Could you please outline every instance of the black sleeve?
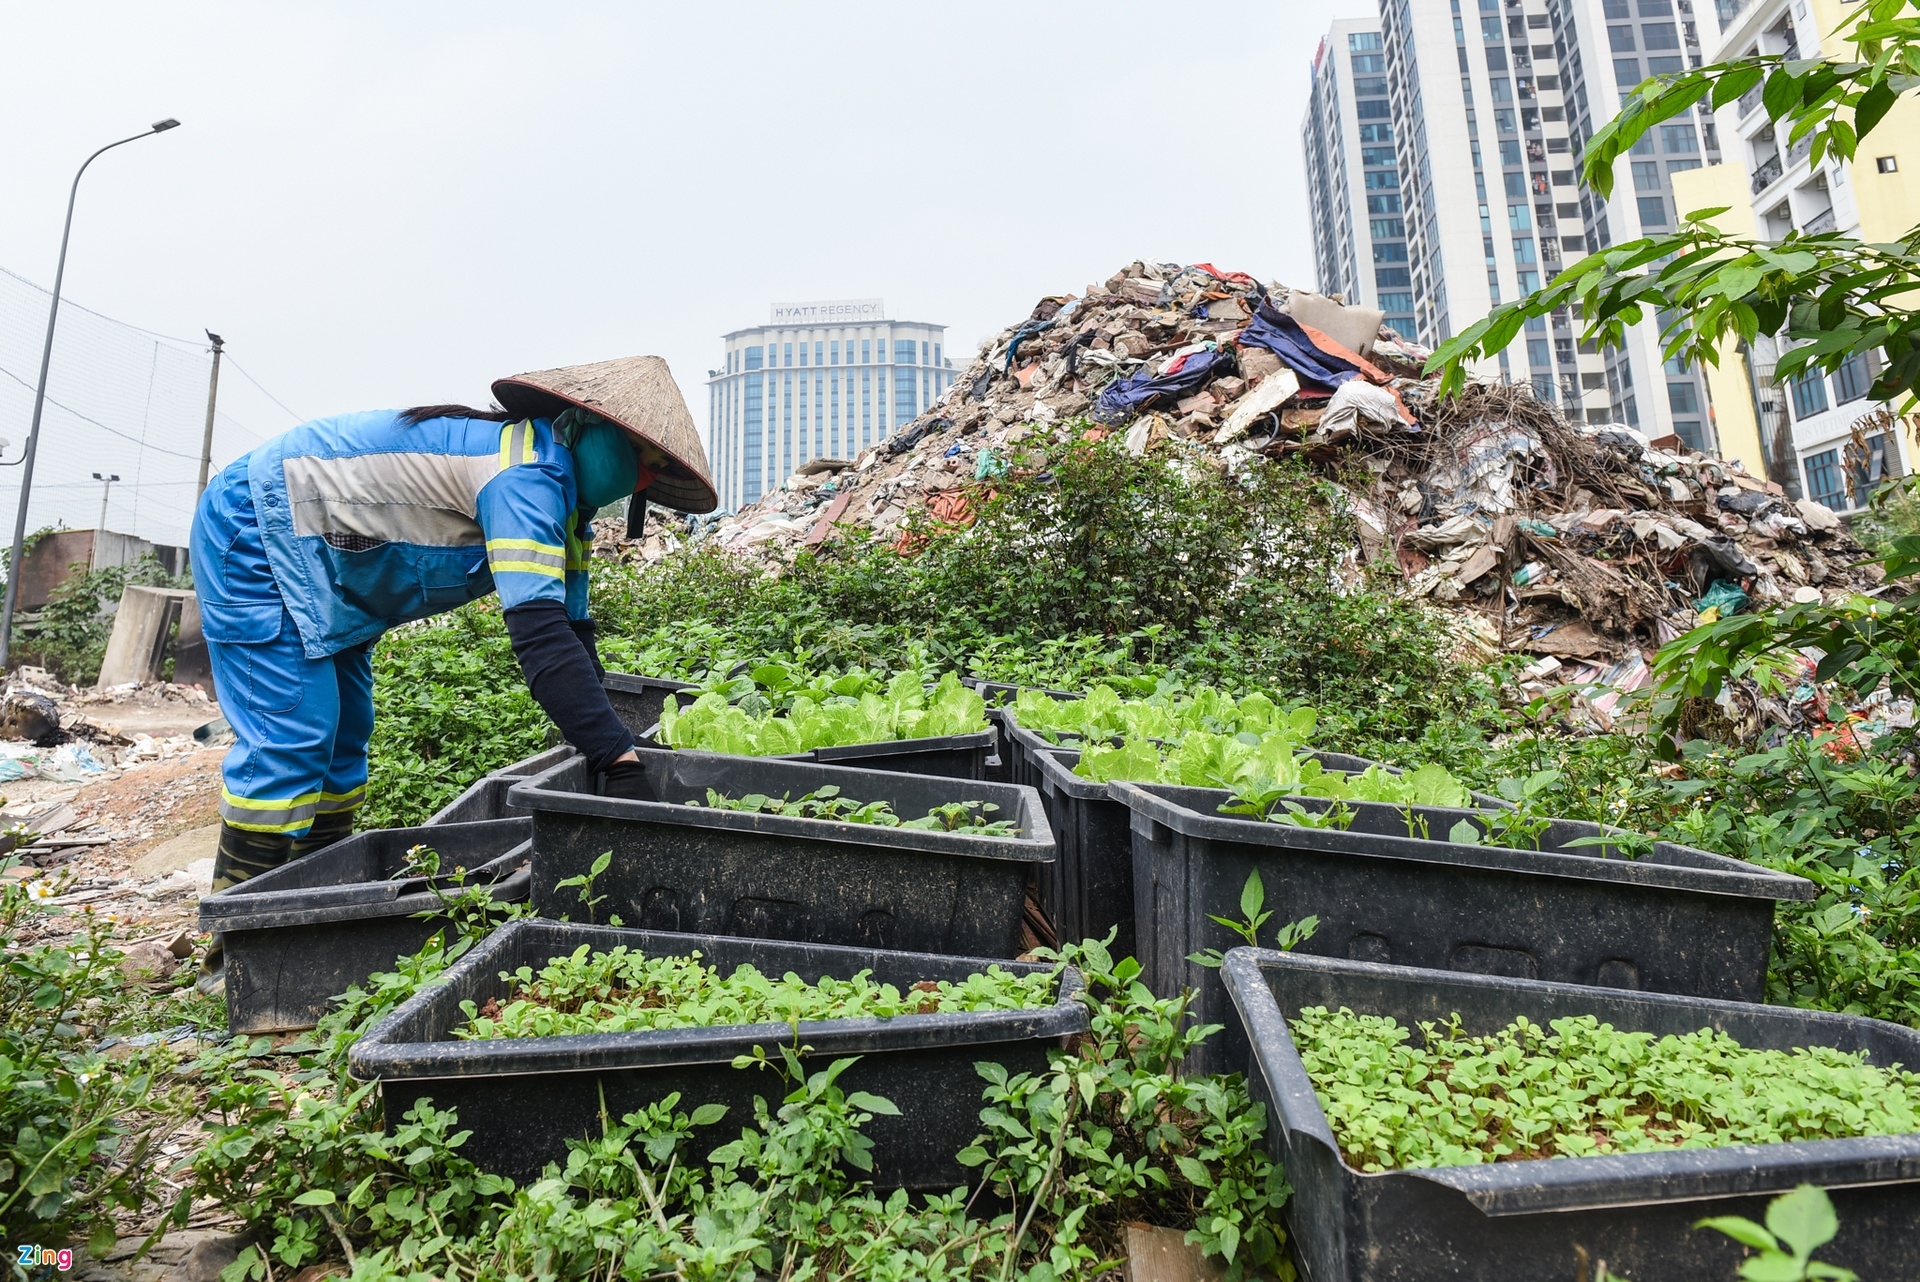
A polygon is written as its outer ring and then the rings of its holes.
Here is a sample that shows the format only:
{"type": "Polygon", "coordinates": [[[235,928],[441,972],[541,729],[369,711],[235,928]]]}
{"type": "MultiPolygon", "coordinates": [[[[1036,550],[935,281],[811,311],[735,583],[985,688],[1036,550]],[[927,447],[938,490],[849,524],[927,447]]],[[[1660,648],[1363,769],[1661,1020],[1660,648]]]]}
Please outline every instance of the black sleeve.
{"type": "Polygon", "coordinates": [[[571,625],[561,602],[540,600],[511,608],[503,612],[511,641],[532,695],[566,738],[585,757],[592,772],[603,772],[615,758],[636,746],[632,735],[617,717],[595,672],[596,664],[571,625]]]}
{"type": "Polygon", "coordinates": [[[604,682],[606,672],[597,650],[597,630],[595,622],[590,619],[579,620],[569,619],[569,626],[584,647],[597,678],[604,682]]]}

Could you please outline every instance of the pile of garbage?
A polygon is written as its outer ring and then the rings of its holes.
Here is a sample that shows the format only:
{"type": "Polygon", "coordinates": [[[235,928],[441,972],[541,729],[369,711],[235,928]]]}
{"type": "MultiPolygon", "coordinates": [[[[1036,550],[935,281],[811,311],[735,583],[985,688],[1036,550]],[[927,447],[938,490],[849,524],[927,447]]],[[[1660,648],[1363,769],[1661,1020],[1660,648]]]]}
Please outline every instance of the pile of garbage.
{"type": "Polygon", "coordinates": [[[191,732],[155,734],[123,728],[119,721],[135,709],[173,708],[187,721],[214,717],[213,703],[201,687],[157,682],[88,689],[67,684],[45,669],[29,666],[14,671],[0,697],[0,782],[38,778],[70,783],[85,782],[111,772],[190,753],[202,746],[191,732]]]}
{"type": "Polygon", "coordinates": [[[1257,455],[1302,454],[1339,482],[1358,532],[1351,563],[1395,580],[1401,593],[1453,610],[1470,649],[1538,655],[1528,678],[1542,687],[1599,681],[1626,692],[1646,682],[1646,656],[1695,624],[1754,605],[1830,598],[1874,587],[1873,573],[1853,568],[1861,553],[1833,513],[1727,462],[1619,425],[1576,423],[1520,385],[1476,383],[1445,399],[1421,370],[1431,353],[1381,325],[1381,313],[1212,267],[1136,262],[1080,295],[1049,296],[992,340],[934,408],[854,460],[813,459],[754,505],[733,515],[670,526],[652,523],[645,544],[611,553],[650,562],[694,538],[780,565],[849,522],[890,537],[919,512],[964,523],[979,491],[1007,473],[1022,445],[1085,418],[1136,454],[1177,450],[1234,469],[1257,455]]]}

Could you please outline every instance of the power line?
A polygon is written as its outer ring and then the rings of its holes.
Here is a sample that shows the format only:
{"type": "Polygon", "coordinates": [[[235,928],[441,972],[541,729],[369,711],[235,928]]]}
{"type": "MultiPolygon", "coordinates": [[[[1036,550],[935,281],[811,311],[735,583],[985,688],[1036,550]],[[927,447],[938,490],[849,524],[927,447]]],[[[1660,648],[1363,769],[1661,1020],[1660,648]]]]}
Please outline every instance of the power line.
{"type": "Polygon", "coordinates": [[[298,424],[309,421],[307,417],[289,408],[269,391],[235,360],[229,347],[224,350],[225,362],[237,369],[258,390],[277,406],[292,417],[298,424]]]}
{"type": "MultiPolygon", "coordinates": [[[[171,336],[122,321],[76,303],[71,298],[62,296],[62,306],[83,312],[114,325],[152,337],[196,348],[204,349],[207,345],[204,341],[171,336]]],[[[26,277],[0,266],[0,272],[26,285],[41,294],[51,297],[51,291],[26,277]]]]}
{"type": "MultiPolygon", "coordinates": [[[[197,462],[200,456],[196,454],[188,454],[145,443],[139,438],[111,427],[76,410],[48,395],[45,400],[74,417],[108,432],[113,435],[149,450],[197,462]]],[[[34,385],[1,366],[0,372],[24,388],[33,391],[34,385]]]]}

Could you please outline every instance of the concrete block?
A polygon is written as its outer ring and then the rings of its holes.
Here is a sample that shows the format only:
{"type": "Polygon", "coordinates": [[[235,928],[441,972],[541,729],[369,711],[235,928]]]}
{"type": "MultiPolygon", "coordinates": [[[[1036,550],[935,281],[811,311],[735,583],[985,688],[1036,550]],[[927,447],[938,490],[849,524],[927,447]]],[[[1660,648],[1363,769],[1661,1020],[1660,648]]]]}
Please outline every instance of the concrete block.
{"type": "Polygon", "coordinates": [[[171,636],[172,625],[179,619],[186,602],[194,599],[190,590],[129,586],[121,598],[98,681],[101,687],[158,680],[171,636]]]}

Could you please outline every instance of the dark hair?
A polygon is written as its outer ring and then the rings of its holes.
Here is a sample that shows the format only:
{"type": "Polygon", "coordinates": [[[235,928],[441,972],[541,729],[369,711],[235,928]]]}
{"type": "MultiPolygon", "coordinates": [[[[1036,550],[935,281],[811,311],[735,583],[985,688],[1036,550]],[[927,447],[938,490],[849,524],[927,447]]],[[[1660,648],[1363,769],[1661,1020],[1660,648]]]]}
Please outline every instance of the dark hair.
{"type": "Polygon", "coordinates": [[[411,426],[427,420],[438,418],[464,418],[500,422],[509,422],[523,416],[512,414],[498,407],[482,410],[459,404],[435,404],[412,407],[402,411],[400,417],[405,424],[411,426]]]}

